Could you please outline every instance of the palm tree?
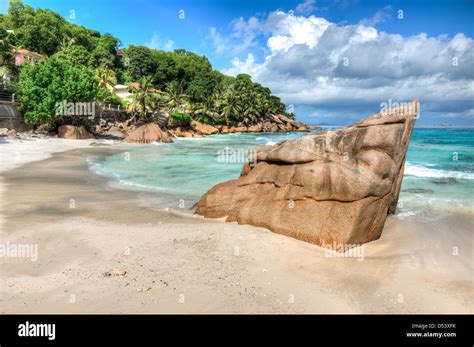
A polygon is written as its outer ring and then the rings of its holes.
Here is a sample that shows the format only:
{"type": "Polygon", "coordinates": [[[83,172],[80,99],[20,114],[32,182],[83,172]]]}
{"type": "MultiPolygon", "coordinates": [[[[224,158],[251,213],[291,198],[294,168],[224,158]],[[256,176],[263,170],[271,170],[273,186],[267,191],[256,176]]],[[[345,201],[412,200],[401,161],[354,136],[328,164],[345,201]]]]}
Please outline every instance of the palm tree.
{"type": "Polygon", "coordinates": [[[263,113],[263,100],[261,94],[254,92],[250,92],[248,95],[243,113],[244,117],[243,122],[248,125],[254,124],[258,122],[263,113]]]}
{"type": "Polygon", "coordinates": [[[148,76],[141,79],[139,85],[132,85],[133,96],[132,96],[130,104],[127,111],[133,114],[132,120],[134,120],[137,115],[143,119],[147,118],[148,113],[151,112],[157,108],[158,98],[156,94],[150,91],[152,87],[152,77],[148,76]]]}
{"type": "Polygon", "coordinates": [[[225,124],[228,125],[229,123],[229,119],[232,119],[237,120],[239,112],[240,114],[239,99],[234,92],[235,91],[228,91],[224,96],[220,105],[222,110],[222,115],[224,118],[225,124]]]}
{"type": "Polygon", "coordinates": [[[193,114],[196,115],[206,116],[211,118],[218,123],[218,119],[220,115],[216,110],[216,101],[214,95],[209,95],[204,102],[199,103],[195,104],[194,108],[192,111],[193,114]]]}
{"type": "Polygon", "coordinates": [[[182,111],[186,111],[189,107],[187,100],[187,96],[182,91],[182,85],[175,81],[173,81],[168,84],[167,88],[167,92],[165,98],[165,104],[171,111],[176,109],[180,109],[182,111]]]}
{"type": "Polygon", "coordinates": [[[96,74],[99,79],[99,87],[102,88],[107,88],[112,94],[114,90],[114,87],[117,83],[116,75],[114,71],[104,66],[100,67],[96,70],[96,74]]]}

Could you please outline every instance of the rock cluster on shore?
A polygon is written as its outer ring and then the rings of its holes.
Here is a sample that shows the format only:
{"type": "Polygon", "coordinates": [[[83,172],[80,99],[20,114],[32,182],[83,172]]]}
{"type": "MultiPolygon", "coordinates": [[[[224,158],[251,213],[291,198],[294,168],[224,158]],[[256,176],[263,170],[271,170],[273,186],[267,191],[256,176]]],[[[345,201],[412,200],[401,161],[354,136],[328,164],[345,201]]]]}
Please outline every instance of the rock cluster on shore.
{"type": "MultiPolygon", "coordinates": [[[[144,124],[135,124],[129,119],[122,122],[121,121],[101,119],[95,124],[93,133],[88,132],[83,126],[63,125],[58,128],[58,137],[68,139],[88,139],[96,137],[105,137],[130,143],[144,144],[152,142],[173,142],[173,138],[180,137],[199,137],[217,134],[271,132],[308,132],[312,129],[320,128],[316,126],[309,126],[303,123],[297,122],[283,115],[270,115],[268,119],[259,123],[248,126],[241,124],[235,126],[219,125],[214,126],[196,121],[192,121],[188,127],[168,127],[165,125],[161,126],[156,122],[144,124]]],[[[55,134],[50,132],[50,124],[41,124],[33,131],[27,132],[28,137],[39,137],[54,136],[55,134]]],[[[13,129],[0,129],[0,136],[7,136],[12,139],[22,137],[20,132],[17,137],[17,132],[13,129]]]]}
{"type": "MultiPolygon", "coordinates": [[[[240,178],[216,185],[201,198],[197,205],[196,213],[211,218],[226,217],[226,221],[263,227],[282,234],[325,247],[344,249],[349,245],[358,245],[380,238],[387,215],[395,212],[403,174],[406,154],[418,111],[401,112],[395,109],[387,113],[374,115],[345,128],[334,131],[323,131],[306,135],[292,141],[285,141],[273,146],[257,147],[256,164],[245,164],[240,178]]],[[[418,101],[413,101],[409,110],[419,110],[418,101]]]]}
{"type": "Polygon", "coordinates": [[[115,121],[109,122],[103,119],[95,127],[95,136],[101,136],[110,137],[130,143],[136,143],[140,144],[154,142],[172,142],[172,139],[178,137],[198,137],[216,134],[244,133],[249,132],[286,132],[295,131],[306,132],[320,127],[310,126],[303,123],[297,122],[283,115],[271,115],[269,119],[251,126],[247,126],[240,124],[236,126],[218,125],[214,126],[196,121],[192,121],[188,127],[165,127],[161,128],[157,123],[151,123],[140,125],[132,124],[130,120],[122,122],[115,121]]]}

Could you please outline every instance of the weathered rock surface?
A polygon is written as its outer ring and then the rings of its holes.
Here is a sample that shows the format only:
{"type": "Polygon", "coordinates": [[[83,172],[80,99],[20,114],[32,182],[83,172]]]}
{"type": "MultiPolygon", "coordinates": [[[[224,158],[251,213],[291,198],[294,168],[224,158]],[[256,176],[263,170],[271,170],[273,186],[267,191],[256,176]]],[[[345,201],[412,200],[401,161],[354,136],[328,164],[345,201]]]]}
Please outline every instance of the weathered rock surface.
{"type": "Polygon", "coordinates": [[[91,134],[82,126],[63,125],[58,128],[58,135],[60,138],[77,140],[94,138],[95,137],[91,134]]]}
{"type": "Polygon", "coordinates": [[[170,129],[169,131],[173,136],[180,137],[193,137],[194,133],[193,132],[188,130],[184,130],[179,127],[178,127],[174,129],[170,129]]]}
{"type": "Polygon", "coordinates": [[[40,124],[39,127],[38,125],[34,131],[35,134],[46,135],[50,132],[49,131],[50,125],[47,123],[43,123],[45,124],[40,124]]]}
{"type": "Polygon", "coordinates": [[[192,121],[190,125],[193,130],[197,133],[201,135],[210,135],[218,133],[219,131],[217,128],[213,126],[208,124],[204,124],[196,121],[192,121]]]}
{"type": "Polygon", "coordinates": [[[10,139],[16,139],[18,134],[16,130],[14,129],[9,129],[7,133],[7,137],[10,139]]]}
{"type": "Polygon", "coordinates": [[[417,101],[413,101],[409,111],[395,109],[387,113],[374,115],[345,128],[334,131],[322,131],[306,135],[294,140],[282,142],[274,146],[257,147],[257,159],[255,165],[245,164],[240,178],[217,185],[205,194],[197,204],[196,213],[211,218],[227,217],[226,221],[263,227],[282,234],[322,246],[340,249],[365,243],[380,238],[387,215],[395,212],[404,170],[405,157],[419,108],[417,101]]]}
{"type": "Polygon", "coordinates": [[[150,123],[139,127],[132,132],[126,137],[124,141],[128,143],[143,144],[154,142],[173,142],[172,138],[168,132],[164,131],[155,123],[150,123]]]}
{"type": "Polygon", "coordinates": [[[261,132],[263,128],[263,125],[264,124],[261,123],[248,127],[248,132],[261,132]]]}
{"type": "Polygon", "coordinates": [[[110,136],[119,139],[123,139],[127,136],[126,135],[123,130],[118,127],[114,126],[113,125],[105,134],[106,136],[110,136]]]}

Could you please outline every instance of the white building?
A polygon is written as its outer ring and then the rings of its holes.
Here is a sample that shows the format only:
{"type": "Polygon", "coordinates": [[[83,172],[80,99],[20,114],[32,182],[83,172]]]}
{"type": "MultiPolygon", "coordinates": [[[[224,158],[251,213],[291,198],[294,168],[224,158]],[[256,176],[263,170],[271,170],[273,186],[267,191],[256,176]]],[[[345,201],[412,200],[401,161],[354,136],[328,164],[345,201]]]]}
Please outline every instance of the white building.
{"type": "Polygon", "coordinates": [[[119,97],[123,99],[125,99],[130,98],[133,94],[128,91],[128,86],[124,85],[116,85],[112,88],[114,88],[114,93],[119,97]]]}

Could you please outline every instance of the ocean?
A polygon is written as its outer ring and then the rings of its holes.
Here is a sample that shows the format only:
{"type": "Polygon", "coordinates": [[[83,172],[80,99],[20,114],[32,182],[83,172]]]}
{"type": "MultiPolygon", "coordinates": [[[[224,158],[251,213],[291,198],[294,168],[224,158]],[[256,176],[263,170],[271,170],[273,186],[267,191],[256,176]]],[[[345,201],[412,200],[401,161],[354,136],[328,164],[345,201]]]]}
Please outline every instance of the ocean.
{"type": "MultiPolygon", "coordinates": [[[[301,133],[243,133],[239,134],[217,135],[200,138],[179,138],[172,144],[162,143],[132,147],[125,153],[116,154],[91,163],[91,169],[99,174],[111,177],[114,183],[129,188],[154,192],[164,208],[189,210],[202,194],[218,183],[239,177],[245,157],[244,153],[258,145],[272,144],[305,135],[301,133]]],[[[407,218],[415,216],[432,219],[450,213],[459,212],[465,214],[474,215],[473,203],[474,183],[474,129],[448,128],[429,129],[415,128],[408,153],[404,179],[400,196],[397,218],[407,218]]]]}

